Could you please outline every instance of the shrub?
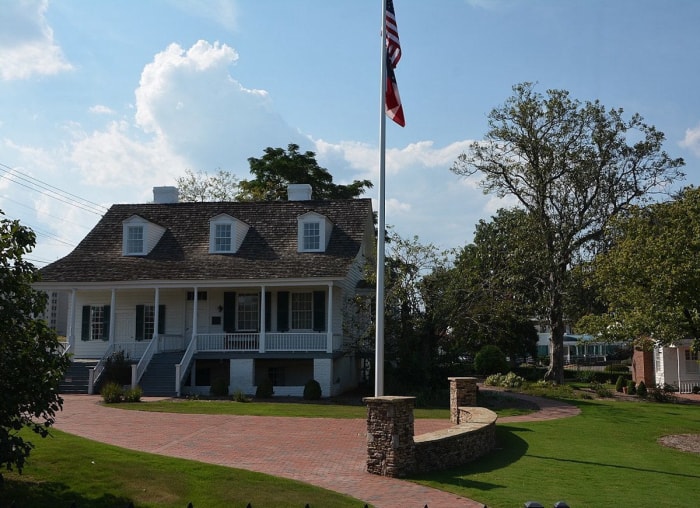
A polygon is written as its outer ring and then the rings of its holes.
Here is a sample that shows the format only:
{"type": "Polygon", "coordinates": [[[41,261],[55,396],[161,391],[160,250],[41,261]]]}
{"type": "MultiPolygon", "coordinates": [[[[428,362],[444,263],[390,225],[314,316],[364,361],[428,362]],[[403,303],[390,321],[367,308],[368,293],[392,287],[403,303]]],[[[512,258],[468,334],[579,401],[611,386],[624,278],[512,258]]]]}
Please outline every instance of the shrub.
{"type": "Polygon", "coordinates": [[[696,385],[692,387],[692,393],[695,394],[700,394],[700,386],[696,385]]]}
{"type": "Polygon", "coordinates": [[[589,383],[595,382],[597,380],[595,371],[589,370],[579,370],[576,376],[576,380],[580,382],[589,383]]]}
{"type": "Polygon", "coordinates": [[[232,399],[237,402],[249,402],[249,400],[243,391],[239,389],[238,389],[234,391],[232,395],[232,399]]]}
{"type": "Polygon", "coordinates": [[[624,376],[620,375],[619,377],[618,375],[617,381],[615,387],[616,392],[622,393],[623,391],[623,387],[626,386],[626,382],[624,376]]]}
{"type": "Polygon", "coordinates": [[[256,398],[271,398],[274,393],[272,381],[269,379],[265,379],[259,383],[256,389],[256,395],[255,393],[256,398]]]}
{"type": "Polygon", "coordinates": [[[115,383],[121,385],[127,385],[131,383],[131,362],[128,356],[122,349],[113,353],[105,360],[103,378],[106,383],[115,383]]]}
{"type": "Polygon", "coordinates": [[[210,395],[217,397],[228,396],[228,381],[225,377],[220,377],[213,380],[210,387],[210,395]]]}
{"type": "Polygon", "coordinates": [[[124,390],[123,394],[123,398],[124,402],[140,402],[143,394],[143,390],[138,386],[124,390]]]}
{"type": "Polygon", "coordinates": [[[635,395],[636,393],[636,387],[634,381],[630,380],[627,384],[628,392],[629,395],[635,395]]]}
{"type": "Polygon", "coordinates": [[[646,397],[647,395],[647,389],[645,384],[644,381],[640,381],[637,387],[637,395],[640,397],[646,397]]]}
{"type": "Polygon", "coordinates": [[[303,393],[303,398],[306,400],[317,400],[321,398],[322,394],[322,390],[319,382],[311,378],[305,385],[303,393]]]}
{"type": "Polygon", "coordinates": [[[101,395],[105,403],[109,404],[114,403],[118,403],[122,401],[124,396],[124,391],[121,385],[117,383],[113,382],[108,382],[102,387],[101,391],[101,395]]]}
{"type": "Polygon", "coordinates": [[[604,367],[604,371],[610,373],[615,372],[613,373],[622,372],[627,372],[630,370],[629,369],[626,365],[622,364],[609,364],[604,367]]]}
{"type": "Polygon", "coordinates": [[[508,371],[508,365],[505,354],[503,353],[501,349],[493,345],[485,345],[476,355],[474,361],[474,366],[477,373],[483,375],[488,375],[508,371]]]}
{"type": "Polygon", "coordinates": [[[610,389],[609,389],[604,385],[595,381],[590,384],[592,390],[595,392],[598,397],[604,398],[608,398],[612,397],[612,393],[610,389]]]}
{"type": "Polygon", "coordinates": [[[509,374],[503,375],[499,373],[488,376],[484,382],[485,385],[493,386],[497,386],[507,388],[519,388],[525,384],[526,380],[512,372],[507,373],[509,374]]]}

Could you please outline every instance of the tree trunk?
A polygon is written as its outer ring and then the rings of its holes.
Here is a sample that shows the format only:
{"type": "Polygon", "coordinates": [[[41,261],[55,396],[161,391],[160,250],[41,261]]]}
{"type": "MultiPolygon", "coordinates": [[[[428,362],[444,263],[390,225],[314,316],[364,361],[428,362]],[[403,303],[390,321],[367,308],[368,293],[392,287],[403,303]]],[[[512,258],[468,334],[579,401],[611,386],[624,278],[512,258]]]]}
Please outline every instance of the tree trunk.
{"type": "Polygon", "coordinates": [[[548,370],[545,376],[545,380],[553,382],[557,384],[563,384],[564,380],[564,339],[565,329],[563,305],[563,276],[559,276],[560,271],[553,271],[550,275],[550,303],[549,316],[551,332],[550,341],[550,362],[548,370]]]}

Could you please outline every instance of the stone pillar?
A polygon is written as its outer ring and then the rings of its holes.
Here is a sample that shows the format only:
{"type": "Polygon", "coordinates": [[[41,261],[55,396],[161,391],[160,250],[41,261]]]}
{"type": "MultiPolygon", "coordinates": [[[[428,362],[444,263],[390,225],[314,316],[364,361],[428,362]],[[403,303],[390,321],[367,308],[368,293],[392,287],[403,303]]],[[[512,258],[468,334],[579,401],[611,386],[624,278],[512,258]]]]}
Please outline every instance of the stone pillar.
{"type": "Polygon", "coordinates": [[[363,402],[367,405],[367,471],[374,474],[393,477],[403,477],[415,471],[414,419],[413,412],[415,404],[415,397],[385,396],[363,398],[363,402]]]}
{"type": "Polygon", "coordinates": [[[460,424],[458,407],[473,407],[477,406],[477,394],[478,390],[477,383],[477,378],[471,377],[449,377],[450,385],[450,421],[454,424],[460,424]]]}

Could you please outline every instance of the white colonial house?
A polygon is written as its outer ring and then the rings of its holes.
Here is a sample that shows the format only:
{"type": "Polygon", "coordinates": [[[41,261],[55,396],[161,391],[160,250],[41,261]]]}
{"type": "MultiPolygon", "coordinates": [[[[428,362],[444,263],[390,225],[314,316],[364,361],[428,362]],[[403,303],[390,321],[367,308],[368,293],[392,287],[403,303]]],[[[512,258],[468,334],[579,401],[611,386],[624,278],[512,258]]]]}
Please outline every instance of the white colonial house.
{"type": "Polygon", "coordinates": [[[700,365],[698,352],[692,350],[692,340],[688,339],[675,345],[667,346],[663,346],[656,344],[653,350],[653,366],[654,378],[656,385],[661,386],[668,385],[678,389],[680,393],[688,393],[692,392],[694,387],[700,387],[700,365]]]}
{"type": "Polygon", "coordinates": [[[370,199],[312,201],[310,185],[290,185],[288,201],[252,202],[178,202],[175,187],[155,187],[153,204],[114,204],[72,253],[41,269],[41,281],[35,286],[53,296],[52,320],[65,326],[67,349],[75,362],[94,360],[90,390],[99,380],[105,360],[116,351],[122,351],[134,362],[132,382],[142,386],[146,394],[177,395],[208,392],[215,380],[226,379],[230,394],[238,390],[251,395],[262,380],[271,379],[275,395],[302,395],[304,385],[313,378],[321,384],[323,396],[332,396],[358,386],[359,360],[347,345],[350,338],[344,335],[344,309],[362,284],[363,270],[373,252],[374,238],[373,214],[370,199]],[[155,384],[156,371],[167,379],[165,387],[155,384]]]}

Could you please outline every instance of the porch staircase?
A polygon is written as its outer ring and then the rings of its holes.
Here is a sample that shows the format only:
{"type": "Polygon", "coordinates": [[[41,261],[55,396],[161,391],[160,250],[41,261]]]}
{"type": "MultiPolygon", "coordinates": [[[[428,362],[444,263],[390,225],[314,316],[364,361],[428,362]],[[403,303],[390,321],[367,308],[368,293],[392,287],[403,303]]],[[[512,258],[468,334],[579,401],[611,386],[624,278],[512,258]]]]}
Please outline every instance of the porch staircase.
{"type": "Polygon", "coordinates": [[[87,394],[88,390],[89,370],[97,365],[98,360],[88,360],[74,359],[65,373],[64,378],[59,384],[59,393],[66,394],[87,394]]]}
{"type": "Polygon", "coordinates": [[[175,381],[175,365],[181,361],[184,352],[167,352],[163,353],[154,354],[148,366],[139,383],[144,396],[163,396],[172,397],[176,396],[175,381]]]}

